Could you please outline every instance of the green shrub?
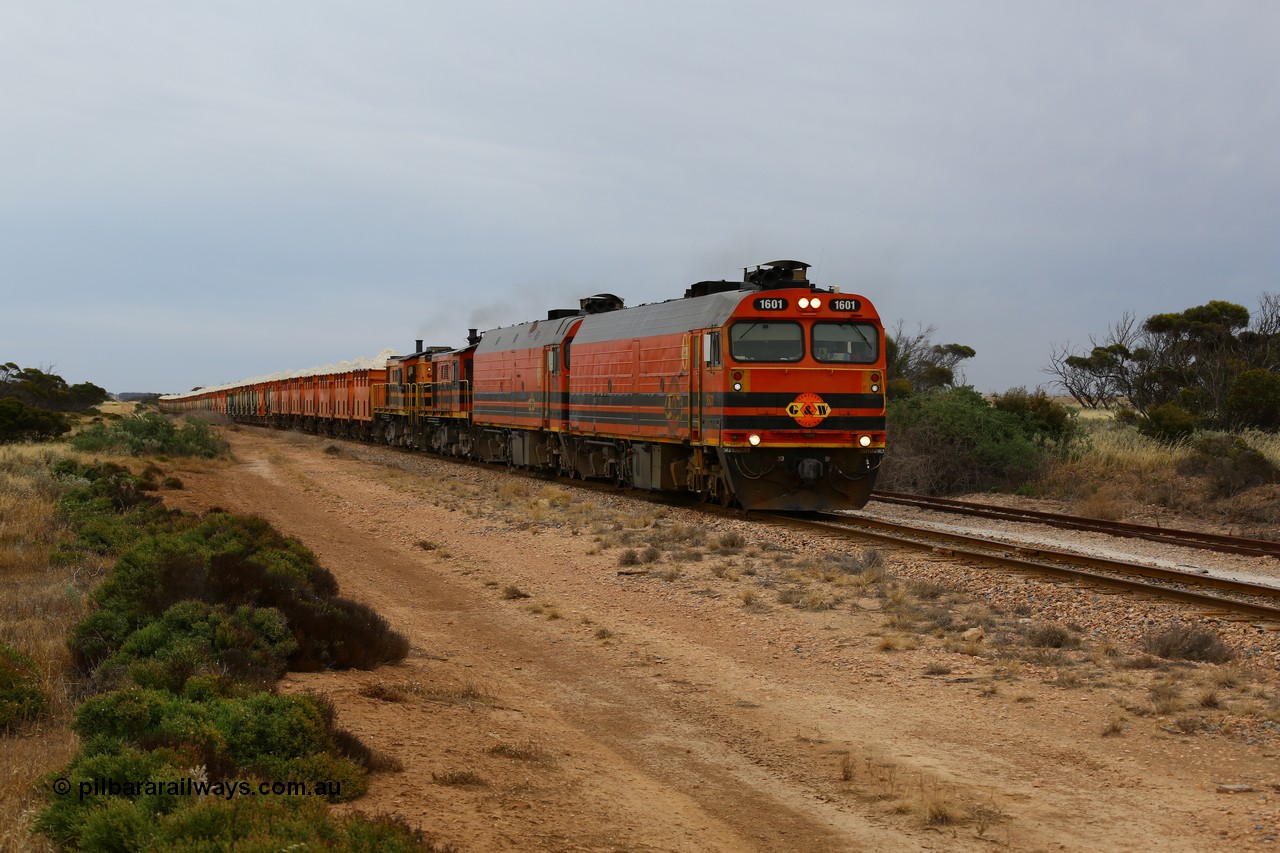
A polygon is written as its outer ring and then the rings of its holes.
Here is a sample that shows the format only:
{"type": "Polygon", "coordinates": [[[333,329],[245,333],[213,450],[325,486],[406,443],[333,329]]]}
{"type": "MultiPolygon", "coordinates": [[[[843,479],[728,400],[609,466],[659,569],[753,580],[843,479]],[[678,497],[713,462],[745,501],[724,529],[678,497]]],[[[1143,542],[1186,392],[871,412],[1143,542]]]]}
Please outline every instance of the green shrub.
{"type": "Polygon", "coordinates": [[[1037,472],[1045,452],[1030,437],[1022,419],[1011,412],[997,410],[971,388],[955,388],[942,392],[916,395],[890,403],[888,410],[888,429],[892,442],[878,481],[882,487],[928,494],[945,494],[1021,484],[1037,472]]]}
{"type": "Polygon", "coordinates": [[[211,697],[201,701],[161,691],[132,687],[93,697],[78,708],[72,727],[83,740],[82,752],[72,764],[72,769],[96,756],[138,750],[163,750],[167,756],[181,756],[186,766],[203,766],[215,782],[249,774],[270,781],[341,782],[340,800],[353,799],[368,790],[365,771],[342,753],[334,734],[333,708],[314,696],[283,696],[261,691],[242,697],[211,697]]]}
{"type": "Polygon", "coordinates": [[[1034,441],[1042,444],[1050,441],[1056,444],[1060,450],[1067,450],[1081,435],[1077,413],[1050,398],[1041,387],[1030,393],[1023,387],[1015,387],[1002,394],[993,394],[992,403],[993,408],[1015,415],[1022,422],[1024,430],[1034,441]]]}
{"type": "Polygon", "coordinates": [[[99,669],[124,671],[136,685],[180,693],[185,689],[188,680],[198,675],[219,674],[262,687],[275,682],[286,669],[288,657],[297,647],[283,614],[277,609],[242,606],[230,614],[223,606],[213,606],[197,601],[185,601],[171,606],[162,616],[129,635],[117,653],[101,664],[99,669]]]}
{"type": "Polygon", "coordinates": [[[0,643],[0,732],[10,731],[24,723],[40,718],[48,711],[49,699],[41,684],[42,674],[31,658],[10,646],[0,643]]]}
{"type": "Polygon", "coordinates": [[[156,508],[143,490],[163,472],[149,469],[139,478],[119,466],[66,464],[58,476],[83,483],[66,495],[62,509],[77,537],[64,554],[91,549],[119,554],[110,577],[92,594],[94,609],[73,631],[69,643],[82,666],[95,668],[96,685],[127,685],[82,702],[71,725],[82,743],[74,761],[45,782],[61,777],[71,781],[71,795],[52,793],[35,826],[62,847],[92,850],[272,850],[290,847],[360,850],[436,850],[419,835],[394,820],[330,816],[322,797],[194,796],[189,779],[235,786],[249,781],[324,783],[332,803],[363,795],[375,754],[352,734],[336,729],[333,704],[313,696],[281,696],[264,690],[282,673],[287,662],[297,667],[365,666],[405,656],[409,643],[369,607],[338,597],[337,581],[299,541],[281,535],[262,519],[212,511],[201,517],[156,508]],[[129,780],[134,790],[94,790],[93,780],[129,780]]]}
{"type": "Polygon", "coordinates": [[[1230,386],[1223,405],[1223,416],[1228,423],[1236,427],[1256,427],[1267,430],[1280,430],[1280,371],[1261,369],[1254,369],[1241,372],[1230,386]]]}
{"type": "Polygon", "coordinates": [[[206,800],[160,819],[154,838],[155,847],[174,853],[212,853],[223,850],[246,851],[267,851],[287,849],[357,851],[399,853],[414,851],[444,853],[453,849],[432,844],[401,820],[383,816],[371,817],[358,813],[336,818],[316,797],[240,797],[232,801],[206,800]]]}
{"type": "Polygon", "coordinates": [[[1188,436],[1198,428],[1200,423],[1196,415],[1177,403],[1166,403],[1148,408],[1145,418],[1139,420],[1138,425],[1139,431],[1150,437],[1168,441],[1188,436]]]}
{"type": "Polygon", "coordinates": [[[96,850],[135,850],[152,849],[147,824],[157,815],[170,813],[189,798],[168,791],[168,785],[191,775],[190,769],[181,767],[182,758],[171,751],[126,748],[114,753],[88,754],[78,758],[69,766],[50,774],[44,784],[51,786],[55,778],[62,777],[70,783],[69,792],[61,793],[51,788],[49,803],[36,817],[34,828],[48,836],[60,846],[96,850]],[[107,792],[104,780],[136,783],[144,789],[150,782],[153,792],[128,797],[107,792]]]}
{"type": "MultiPolygon", "coordinates": [[[[366,606],[337,596],[338,587],[332,573],[317,564],[314,555],[296,540],[282,536],[262,519],[213,511],[187,530],[149,537],[121,553],[112,574],[91,596],[96,609],[72,631],[71,644],[76,659],[85,668],[94,668],[121,649],[128,637],[181,601],[195,600],[231,608],[274,609],[283,614],[295,642],[289,656],[289,668],[306,671],[328,668],[370,668],[384,662],[402,659],[408,651],[408,639],[392,630],[383,618],[366,606]]],[[[181,673],[152,673],[160,679],[181,673]]]]}
{"type": "Polygon", "coordinates": [[[70,443],[75,449],[86,452],[113,452],[137,456],[164,454],[176,456],[212,458],[226,453],[227,443],[216,436],[206,422],[192,418],[181,428],[160,414],[148,412],[108,424],[99,422],[75,436],[70,443]]]}
{"type": "Polygon", "coordinates": [[[1228,497],[1249,488],[1280,481],[1280,472],[1262,453],[1250,446],[1242,437],[1219,434],[1201,436],[1193,445],[1193,453],[1178,466],[1179,474],[1206,477],[1212,485],[1217,497],[1228,497]]]}

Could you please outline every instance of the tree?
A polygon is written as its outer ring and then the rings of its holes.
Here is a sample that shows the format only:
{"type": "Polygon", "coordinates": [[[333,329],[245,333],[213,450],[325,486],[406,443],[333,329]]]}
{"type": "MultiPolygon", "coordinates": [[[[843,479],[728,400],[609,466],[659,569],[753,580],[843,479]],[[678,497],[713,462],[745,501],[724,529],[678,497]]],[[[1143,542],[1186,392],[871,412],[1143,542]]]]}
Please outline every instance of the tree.
{"type": "Polygon", "coordinates": [[[109,394],[101,387],[87,382],[69,386],[60,375],[34,368],[22,368],[12,362],[0,365],[0,398],[10,398],[18,400],[28,406],[60,412],[85,412],[110,398],[109,394]]]}
{"type": "Polygon", "coordinates": [[[36,440],[54,438],[66,432],[70,429],[65,416],[59,413],[28,406],[16,399],[3,397],[0,401],[0,443],[36,440]]]}
{"type": "Polygon", "coordinates": [[[903,321],[899,321],[891,333],[886,335],[887,389],[890,397],[903,397],[916,393],[952,387],[963,380],[963,373],[957,375],[957,368],[960,362],[976,355],[974,348],[955,343],[940,345],[933,344],[932,338],[936,332],[936,327],[918,327],[914,334],[905,333],[903,321]]]}
{"type": "Polygon", "coordinates": [[[1088,354],[1075,354],[1068,345],[1053,349],[1047,370],[1080,405],[1091,408],[1132,407],[1144,424],[1159,412],[1157,433],[1183,432],[1195,426],[1261,422],[1269,419],[1265,412],[1254,418],[1247,413],[1251,405],[1245,386],[1237,385],[1242,375],[1249,373],[1248,388],[1270,388],[1256,371],[1271,375],[1280,372],[1280,296],[1264,293],[1255,316],[1238,304],[1217,300],[1179,312],[1154,314],[1139,325],[1133,315],[1126,313],[1101,341],[1091,338],[1088,354]]]}

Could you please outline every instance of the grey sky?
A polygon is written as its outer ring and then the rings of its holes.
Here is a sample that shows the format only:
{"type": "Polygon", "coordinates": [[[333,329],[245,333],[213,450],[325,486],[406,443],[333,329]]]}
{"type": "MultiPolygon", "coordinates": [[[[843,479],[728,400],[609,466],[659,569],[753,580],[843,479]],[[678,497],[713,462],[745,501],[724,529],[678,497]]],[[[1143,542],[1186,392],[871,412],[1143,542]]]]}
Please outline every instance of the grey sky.
{"type": "Polygon", "coordinates": [[[604,289],[637,303],[678,297],[692,280],[738,276],[742,266],[785,256],[812,262],[814,280],[867,295],[887,321],[938,326],[937,340],[974,346],[966,377],[982,391],[1042,383],[1052,343],[1083,342],[1128,310],[1143,316],[1223,298],[1254,308],[1259,293],[1280,290],[1280,4],[1273,2],[653,2],[225,2],[0,2],[0,360],[54,367],[71,381],[94,381],[112,390],[177,390],[407,347],[416,338],[458,346],[467,330],[530,319],[604,289]]]}

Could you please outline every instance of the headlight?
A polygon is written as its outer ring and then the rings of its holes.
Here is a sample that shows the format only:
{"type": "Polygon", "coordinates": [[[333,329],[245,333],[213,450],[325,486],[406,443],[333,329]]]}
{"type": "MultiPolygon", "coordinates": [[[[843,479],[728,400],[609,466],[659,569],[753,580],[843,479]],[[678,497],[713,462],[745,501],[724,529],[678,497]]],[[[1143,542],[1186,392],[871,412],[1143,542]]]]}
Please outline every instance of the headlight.
{"type": "Polygon", "coordinates": [[[798,304],[799,308],[803,309],[807,309],[810,304],[809,298],[803,297],[798,300],[798,304]]]}
{"type": "Polygon", "coordinates": [[[820,299],[814,298],[809,301],[809,307],[813,309],[817,309],[821,307],[822,303],[820,299]]]}
{"type": "Polygon", "coordinates": [[[752,433],[748,437],[748,441],[750,445],[754,447],[759,445],[761,441],[760,435],[752,433]]]}
{"type": "Polygon", "coordinates": [[[858,440],[859,445],[863,447],[869,447],[872,441],[871,437],[867,435],[861,435],[858,440]]]}

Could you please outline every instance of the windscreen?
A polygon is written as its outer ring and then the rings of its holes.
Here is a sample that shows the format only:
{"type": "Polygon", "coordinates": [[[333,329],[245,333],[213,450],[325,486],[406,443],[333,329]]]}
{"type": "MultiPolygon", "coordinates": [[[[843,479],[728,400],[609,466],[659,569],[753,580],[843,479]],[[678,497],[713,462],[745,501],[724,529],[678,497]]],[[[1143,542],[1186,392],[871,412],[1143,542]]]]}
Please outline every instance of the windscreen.
{"type": "Polygon", "coordinates": [[[796,322],[770,320],[766,321],[738,321],[729,328],[730,354],[734,360],[742,362],[792,362],[802,360],[804,352],[803,328],[796,322]]]}
{"type": "Polygon", "coordinates": [[[812,350],[816,361],[829,363],[837,362],[867,364],[876,362],[879,354],[879,332],[876,325],[863,322],[815,322],[812,328],[812,350]]]}

